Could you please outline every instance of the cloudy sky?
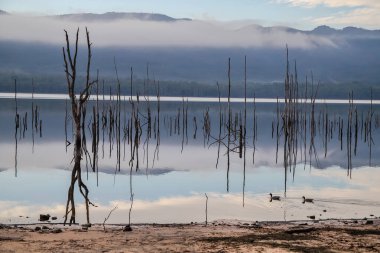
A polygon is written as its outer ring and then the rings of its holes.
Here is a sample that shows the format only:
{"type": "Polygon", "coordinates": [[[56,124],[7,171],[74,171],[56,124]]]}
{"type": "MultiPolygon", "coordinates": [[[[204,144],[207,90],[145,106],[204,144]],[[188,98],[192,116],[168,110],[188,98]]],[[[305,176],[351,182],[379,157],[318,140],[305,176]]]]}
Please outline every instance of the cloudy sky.
{"type": "Polygon", "coordinates": [[[261,25],[285,25],[303,29],[311,29],[319,25],[324,24],[339,28],[347,26],[355,26],[373,29],[380,29],[380,0],[137,0],[83,0],[79,1],[75,0],[58,1],[52,0],[1,0],[0,5],[0,9],[4,10],[11,13],[23,13],[40,15],[74,13],[88,12],[99,13],[112,11],[127,12],[137,12],[160,13],[177,18],[185,17],[194,19],[226,21],[239,20],[252,20],[261,25]]]}

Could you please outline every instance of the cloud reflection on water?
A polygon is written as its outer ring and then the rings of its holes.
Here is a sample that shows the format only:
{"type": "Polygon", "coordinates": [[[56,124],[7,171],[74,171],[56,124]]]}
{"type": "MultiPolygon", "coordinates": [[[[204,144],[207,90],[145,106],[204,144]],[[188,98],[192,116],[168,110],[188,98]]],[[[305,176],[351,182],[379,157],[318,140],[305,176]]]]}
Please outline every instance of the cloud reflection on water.
{"type": "MultiPolygon", "coordinates": [[[[263,185],[251,185],[254,178],[260,181],[265,180],[268,170],[261,168],[248,178],[250,189],[246,196],[245,207],[242,206],[242,196],[241,192],[226,193],[213,191],[207,191],[209,197],[208,208],[208,214],[209,220],[227,219],[237,219],[246,221],[267,220],[303,220],[309,215],[315,215],[319,218],[360,218],[367,217],[371,214],[378,215],[380,211],[380,205],[378,198],[380,191],[376,180],[380,175],[379,168],[362,167],[360,175],[351,179],[347,178],[344,170],[337,167],[333,167],[326,170],[300,170],[297,180],[290,184],[286,199],[284,198],[280,201],[269,202],[268,192],[276,187],[263,188],[263,185]],[[303,195],[314,199],[314,204],[301,204],[303,195]],[[315,183],[310,184],[309,180],[315,183]]],[[[158,189],[151,189],[164,193],[152,198],[146,197],[139,186],[134,190],[136,197],[133,206],[132,221],[138,223],[153,223],[192,222],[190,221],[203,222],[205,215],[204,211],[205,203],[204,193],[196,190],[202,188],[203,180],[196,181],[190,174],[183,174],[177,181],[181,181],[190,176],[194,186],[201,186],[185,192],[176,191],[176,186],[171,184],[164,174],[158,181],[164,181],[161,186],[172,190],[158,189]]],[[[29,192],[36,187],[21,189],[11,189],[15,191],[22,191],[24,200],[12,200],[12,195],[5,194],[12,187],[5,184],[0,203],[0,222],[36,222],[40,213],[47,213],[58,217],[58,221],[63,220],[65,200],[56,201],[50,200],[45,203],[37,195],[29,192]],[[31,216],[30,220],[24,217],[31,216]],[[34,199],[29,198],[34,195],[34,199]]],[[[114,212],[108,222],[113,223],[127,223],[130,204],[127,190],[121,195],[117,196],[112,194],[123,188],[129,187],[119,180],[112,190],[106,180],[112,180],[112,175],[102,175],[105,182],[102,187],[97,188],[93,185],[90,186],[90,193],[98,207],[91,209],[92,223],[102,223],[110,210],[117,205],[118,209],[114,212]],[[99,193],[106,191],[103,195],[99,193]]],[[[85,210],[82,199],[78,196],[78,218],[80,222],[84,221],[85,210]]],[[[153,179],[149,178],[143,188],[152,183],[155,188],[159,187],[153,179]]],[[[275,178],[281,176],[281,171],[270,171],[275,178]]],[[[53,180],[58,180],[63,175],[70,173],[63,172],[53,180]]],[[[60,190],[64,196],[65,190],[62,186],[60,190]]],[[[136,185],[142,182],[135,178],[136,185]]],[[[280,191],[275,193],[284,196],[280,191]]],[[[123,176],[127,182],[127,176],[123,176]]]]}

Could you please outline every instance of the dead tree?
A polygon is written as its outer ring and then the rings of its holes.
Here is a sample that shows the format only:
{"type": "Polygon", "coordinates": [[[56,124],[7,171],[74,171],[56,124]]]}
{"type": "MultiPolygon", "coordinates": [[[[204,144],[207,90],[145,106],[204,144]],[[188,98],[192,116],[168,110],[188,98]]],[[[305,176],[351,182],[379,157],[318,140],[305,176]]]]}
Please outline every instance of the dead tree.
{"type": "Polygon", "coordinates": [[[77,30],[75,44],[74,57],[70,49],[70,43],[67,31],[65,29],[66,47],[62,48],[66,76],[68,87],[68,92],[71,104],[72,113],[72,117],[75,129],[74,146],[74,155],[73,159],[74,165],[72,170],[70,186],[68,192],[68,197],[66,207],[64,224],[66,224],[68,216],[71,213],[69,224],[75,223],[76,212],[75,207],[74,196],[75,184],[78,183],[79,190],[85,200],[87,224],[90,224],[89,215],[89,206],[91,203],[88,196],[89,192],[88,188],[82,180],[81,169],[81,163],[82,157],[85,152],[84,148],[85,144],[82,138],[81,131],[84,124],[83,112],[90,95],[90,90],[95,81],[90,82],[91,45],[88,31],[86,27],[86,33],[88,53],[86,75],[86,82],[78,97],[75,94],[76,87],[77,67],[78,39],[79,27],[77,30]]]}

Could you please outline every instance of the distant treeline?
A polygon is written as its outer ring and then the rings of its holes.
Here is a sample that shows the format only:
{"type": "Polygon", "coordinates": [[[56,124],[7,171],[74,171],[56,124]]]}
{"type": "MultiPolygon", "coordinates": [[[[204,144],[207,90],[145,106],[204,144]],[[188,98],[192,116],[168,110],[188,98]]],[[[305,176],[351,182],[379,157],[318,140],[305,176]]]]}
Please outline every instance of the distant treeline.
{"type": "MultiPolygon", "coordinates": [[[[217,81],[213,82],[203,83],[191,81],[180,81],[144,79],[134,77],[133,82],[133,94],[156,96],[157,92],[158,82],[159,82],[161,96],[181,96],[214,97],[218,97],[218,92],[217,81]]],[[[41,76],[0,74],[0,92],[14,92],[14,80],[17,79],[17,92],[23,92],[30,93],[34,90],[35,93],[67,93],[67,87],[64,75],[41,75],[41,76]]],[[[349,92],[353,92],[354,99],[370,99],[372,90],[373,99],[380,99],[380,82],[376,83],[366,83],[353,82],[349,83],[321,83],[318,88],[317,98],[326,98],[347,99],[349,92]]],[[[247,88],[248,97],[269,98],[283,97],[284,91],[284,84],[280,82],[274,83],[260,83],[248,81],[247,88]]],[[[116,93],[117,86],[117,81],[114,77],[106,78],[99,77],[99,94],[103,94],[103,88],[106,95],[116,93]]],[[[232,83],[231,93],[232,97],[244,97],[244,84],[241,80],[232,83]]],[[[130,78],[120,78],[122,95],[130,95],[130,78]]],[[[227,97],[228,90],[227,81],[223,80],[219,82],[220,94],[223,97],[227,97]]],[[[317,87],[317,81],[312,86],[309,80],[307,87],[307,96],[310,97],[317,87]]],[[[306,86],[304,82],[299,82],[299,97],[305,97],[306,86]]],[[[77,78],[78,87],[85,82],[85,78],[82,76],[77,78]]],[[[96,93],[96,89],[91,92],[96,93]]]]}

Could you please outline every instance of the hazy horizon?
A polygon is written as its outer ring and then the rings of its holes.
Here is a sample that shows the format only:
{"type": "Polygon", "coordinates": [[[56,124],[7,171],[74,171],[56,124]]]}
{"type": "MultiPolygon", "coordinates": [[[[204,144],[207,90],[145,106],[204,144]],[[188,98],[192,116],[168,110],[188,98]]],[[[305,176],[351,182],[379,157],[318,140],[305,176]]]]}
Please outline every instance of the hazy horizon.
{"type": "MultiPolygon", "coordinates": [[[[305,21],[306,27],[313,27],[301,30],[285,17],[280,21],[263,22],[255,15],[238,15],[227,19],[223,13],[214,19],[181,11],[183,6],[178,4],[178,15],[164,8],[159,8],[154,4],[145,8],[116,6],[116,0],[112,1],[106,6],[99,2],[96,8],[70,2],[71,6],[83,6],[83,8],[66,8],[65,4],[50,3],[40,0],[33,7],[28,4],[17,6],[23,0],[11,2],[4,1],[0,9],[17,14],[0,15],[0,54],[3,60],[0,64],[1,81],[2,85],[8,85],[9,76],[21,74],[37,77],[62,74],[62,48],[65,44],[65,29],[73,40],[78,26],[80,30],[79,44],[85,45],[85,27],[89,29],[93,52],[92,72],[98,69],[103,76],[114,76],[114,62],[115,58],[123,76],[128,75],[131,66],[139,77],[146,75],[145,67],[149,64],[152,75],[161,80],[208,82],[224,81],[226,77],[226,63],[229,57],[232,61],[231,73],[233,80],[241,81],[244,75],[244,56],[248,58],[248,80],[263,82],[278,82],[283,80],[285,67],[286,47],[289,47],[289,57],[292,67],[296,61],[300,78],[313,73],[316,79],[329,84],[341,84],[346,83],[362,85],[377,84],[380,79],[378,69],[380,65],[380,30],[368,30],[352,28],[337,30],[321,25],[326,25],[339,28],[330,22],[317,23],[305,21]],[[128,16],[111,13],[105,15],[71,15],[56,17],[55,13],[103,12],[112,11],[131,13],[148,13],[144,15],[128,16]],[[149,11],[163,15],[151,15],[149,11]],[[192,18],[192,20],[182,20],[182,18],[192,18]],[[36,12],[37,7],[42,11],[36,12]]],[[[287,10],[299,13],[318,9],[321,14],[327,14],[336,9],[342,9],[345,3],[336,0],[333,7],[332,2],[315,0],[308,3],[297,1],[285,1],[281,4],[272,2],[264,8],[267,12],[285,5],[287,10]],[[320,9],[320,5],[324,6],[324,11],[320,9]]],[[[204,7],[226,8],[229,4],[222,0],[219,5],[211,5],[212,0],[204,3],[204,7]]],[[[356,4],[348,0],[349,10],[360,9],[356,4]]],[[[363,26],[361,22],[344,23],[344,25],[363,26]]],[[[231,7],[231,11],[242,8],[241,2],[236,2],[236,8],[231,7]]],[[[84,52],[80,49],[79,60],[83,60],[84,52]]],[[[376,27],[376,19],[370,22],[370,27],[376,27]]],[[[252,4],[247,4],[246,9],[252,8],[252,4]]]]}

